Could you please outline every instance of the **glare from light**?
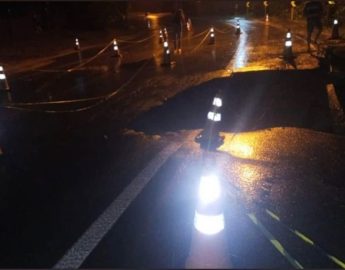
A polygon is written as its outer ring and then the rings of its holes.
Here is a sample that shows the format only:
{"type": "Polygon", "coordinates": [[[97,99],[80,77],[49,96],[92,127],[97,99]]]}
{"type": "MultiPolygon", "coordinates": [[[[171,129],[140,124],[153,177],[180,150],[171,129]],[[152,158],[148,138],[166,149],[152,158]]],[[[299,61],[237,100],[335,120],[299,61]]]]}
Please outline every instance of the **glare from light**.
{"type": "Polygon", "coordinates": [[[334,25],[337,25],[338,24],[338,20],[336,18],[334,21],[334,25]]]}
{"type": "Polygon", "coordinates": [[[286,38],[291,38],[291,33],[289,31],[286,35],[286,38]]]}
{"type": "Polygon", "coordinates": [[[289,40],[285,42],[285,46],[287,47],[291,47],[292,45],[292,41],[289,40]]]}
{"type": "Polygon", "coordinates": [[[166,54],[170,54],[170,50],[168,48],[166,51],[166,54]]]}
{"type": "Polygon", "coordinates": [[[79,44],[79,41],[76,37],[75,42],[75,43],[78,47],[79,44]]]}
{"type": "Polygon", "coordinates": [[[194,227],[200,232],[207,235],[214,235],[224,230],[225,226],[224,216],[223,214],[215,215],[203,215],[197,212],[196,210],[194,218],[194,227]]]}
{"type": "Polygon", "coordinates": [[[249,145],[243,142],[239,141],[236,141],[232,143],[230,147],[230,151],[231,153],[236,155],[236,154],[242,157],[248,157],[252,155],[253,153],[253,148],[249,145]]]}
{"type": "Polygon", "coordinates": [[[0,71],[3,71],[3,67],[1,65],[0,67],[0,71]]]}
{"type": "Polygon", "coordinates": [[[5,74],[0,74],[0,80],[5,80],[6,78],[5,74]]]}
{"type": "Polygon", "coordinates": [[[167,48],[168,46],[168,42],[166,41],[164,41],[164,47],[167,48]]]}
{"type": "Polygon", "coordinates": [[[212,26],[210,30],[211,33],[214,32],[214,28],[212,26]]]}
{"type": "Polygon", "coordinates": [[[117,42],[114,38],[113,45],[117,45],[117,42]]]}
{"type": "Polygon", "coordinates": [[[215,97],[213,100],[213,105],[218,107],[222,107],[222,99],[218,97],[215,97]]]}
{"type": "Polygon", "coordinates": [[[213,37],[214,37],[214,33],[211,33],[210,36],[213,37]]]}
{"type": "Polygon", "coordinates": [[[213,121],[216,122],[220,122],[221,120],[221,114],[219,113],[209,112],[207,118],[208,116],[208,119],[213,121]]]}
{"type": "Polygon", "coordinates": [[[198,193],[198,197],[200,200],[202,204],[208,204],[212,203],[216,201],[220,198],[221,194],[221,186],[218,177],[214,175],[210,175],[208,176],[202,176],[200,182],[198,193]]]}
{"type": "Polygon", "coordinates": [[[335,1],[328,1],[328,4],[331,5],[335,5],[335,1]]]}

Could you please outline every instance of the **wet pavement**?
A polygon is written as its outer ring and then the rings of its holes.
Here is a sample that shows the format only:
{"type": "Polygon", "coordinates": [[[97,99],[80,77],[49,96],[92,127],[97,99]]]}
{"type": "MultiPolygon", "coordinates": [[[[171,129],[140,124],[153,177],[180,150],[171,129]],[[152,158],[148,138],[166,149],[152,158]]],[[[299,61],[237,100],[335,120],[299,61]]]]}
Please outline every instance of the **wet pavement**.
{"type": "Polygon", "coordinates": [[[82,51],[83,62],[79,62],[78,52],[52,60],[49,64],[36,70],[27,71],[10,76],[11,93],[1,92],[0,146],[3,153],[0,157],[1,166],[0,211],[3,221],[0,225],[1,250],[0,267],[93,267],[206,268],[223,267],[250,268],[304,267],[317,268],[344,268],[345,248],[342,238],[345,227],[344,175],[345,141],[339,126],[343,120],[340,116],[343,104],[342,85],[318,67],[318,59],[307,53],[304,38],[293,38],[295,58],[288,64],[282,58],[285,30],[261,21],[240,19],[242,34],[235,35],[236,20],[217,18],[193,18],[193,32],[184,34],[182,55],[172,54],[172,67],[161,67],[162,50],[157,31],[160,26],[169,26],[170,17],[152,15],[152,30],[145,29],[126,40],[118,40],[122,58],[112,57],[111,47],[92,59],[106,45],[82,51]],[[197,192],[200,176],[210,171],[219,175],[222,185],[222,207],[225,218],[225,230],[216,236],[202,236],[193,226],[195,211],[198,204],[197,192]],[[204,151],[193,139],[204,126],[212,100],[220,90],[224,102],[220,129],[225,143],[216,151],[204,151]],[[207,33],[211,25],[215,28],[216,43],[209,46],[207,33]],[[177,143],[180,147],[168,154],[163,149],[177,143]],[[156,166],[156,158],[164,160],[156,166]],[[101,218],[110,209],[106,219],[101,218]]]}

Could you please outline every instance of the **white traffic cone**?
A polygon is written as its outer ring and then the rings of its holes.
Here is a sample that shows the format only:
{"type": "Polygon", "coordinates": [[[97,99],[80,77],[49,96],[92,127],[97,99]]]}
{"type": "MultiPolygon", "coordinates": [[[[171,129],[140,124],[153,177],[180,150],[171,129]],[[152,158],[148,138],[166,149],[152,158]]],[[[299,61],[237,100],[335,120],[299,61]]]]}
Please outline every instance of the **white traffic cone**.
{"type": "Polygon", "coordinates": [[[77,37],[75,40],[75,50],[80,50],[80,45],[79,40],[77,37]]]}
{"type": "Polygon", "coordinates": [[[163,59],[162,66],[170,66],[171,64],[171,58],[170,51],[168,43],[168,41],[164,41],[163,46],[163,59]]]}
{"type": "Polygon", "coordinates": [[[202,148],[203,148],[210,149],[208,148],[214,149],[218,148],[223,142],[224,141],[224,137],[220,136],[219,132],[221,119],[221,115],[220,110],[222,106],[222,99],[218,96],[216,96],[213,100],[212,107],[210,111],[208,112],[206,125],[204,129],[201,133],[196,136],[195,141],[199,143],[202,148]]]}
{"type": "Polygon", "coordinates": [[[338,39],[340,38],[339,31],[339,21],[336,19],[333,20],[332,32],[331,39],[338,39]]]}
{"type": "Polygon", "coordinates": [[[237,35],[241,34],[240,23],[239,19],[237,19],[236,24],[236,33],[235,31],[236,35],[237,35]]]}
{"type": "Polygon", "coordinates": [[[1,89],[8,91],[10,90],[10,89],[7,79],[6,75],[4,71],[3,66],[0,66],[0,85],[1,89]]]}
{"type": "Polygon", "coordinates": [[[211,27],[210,30],[210,37],[209,44],[215,44],[215,32],[213,27],[211,27]]]}
{"type": "Polygon", "coordinates": [[[294,57],[292,49],[292,37],[291,32],[289,29],[288,32],[287,31],[284,45],[283,58],[285,60],[289,60],[294,59],[294,57]]]}
{"type": "Polygon", "coordinates": [[[114,39],[113,42],[113,57],[119,57],[120,55],[119,49],[118,46],[116,39],[114,39]]]}

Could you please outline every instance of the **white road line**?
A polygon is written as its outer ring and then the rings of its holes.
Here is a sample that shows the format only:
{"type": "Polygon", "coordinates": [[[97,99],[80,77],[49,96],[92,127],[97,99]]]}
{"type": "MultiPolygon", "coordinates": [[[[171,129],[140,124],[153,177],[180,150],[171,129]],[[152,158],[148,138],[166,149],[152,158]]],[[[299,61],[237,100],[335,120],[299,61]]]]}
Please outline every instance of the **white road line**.
{"type": "Polygon", "coordinates": [[[344,131],[345,127],[345,121],[344,112],[337,95],[333,84],[328,84],[327,87],[327,91],[329,106],[330,112],[333,122],[333,126],[335,130],[335,132],[339,132],[344,131]]]}
{"type": "Polygon", "coordinates": [[[112,203],[108,207],[90,227],[86,231],[54,266],[54,269],[79,268],[85,260],[117,221],[120,217],[143,189],[150,181],[160,168],[167,160],[167,159],[181,147],[182,143],[172,143],[161,151],[134,179],[112,203]]]}

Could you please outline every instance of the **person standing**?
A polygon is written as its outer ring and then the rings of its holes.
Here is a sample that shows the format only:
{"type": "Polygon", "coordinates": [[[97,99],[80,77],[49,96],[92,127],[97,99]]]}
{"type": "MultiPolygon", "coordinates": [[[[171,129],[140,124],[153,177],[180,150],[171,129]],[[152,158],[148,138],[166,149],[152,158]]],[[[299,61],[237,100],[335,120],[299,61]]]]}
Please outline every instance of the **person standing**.
{"type": "Polygon", "coordinates": [[[181,45],[181,41],[183,28],[185,24],[185,17],[184,13],[182,9],[179,9],[175,12],[173,20],[174,36],[174,44],[175,54],[176,52],[180,53],[182,52],[181,45]]]}
{"type": "Polygon", "coordinates": [[[311,38],[314,28],[317,28],[317,32],[315,38],[315,43],[317,43],[323,27],[322,24],[323,7],[321,2],[317,0],[311,0],[306,3],[303,11],[303,15],[306,17],[307,25],[307,35],[308,51],[310,51],[311,38]]]}

